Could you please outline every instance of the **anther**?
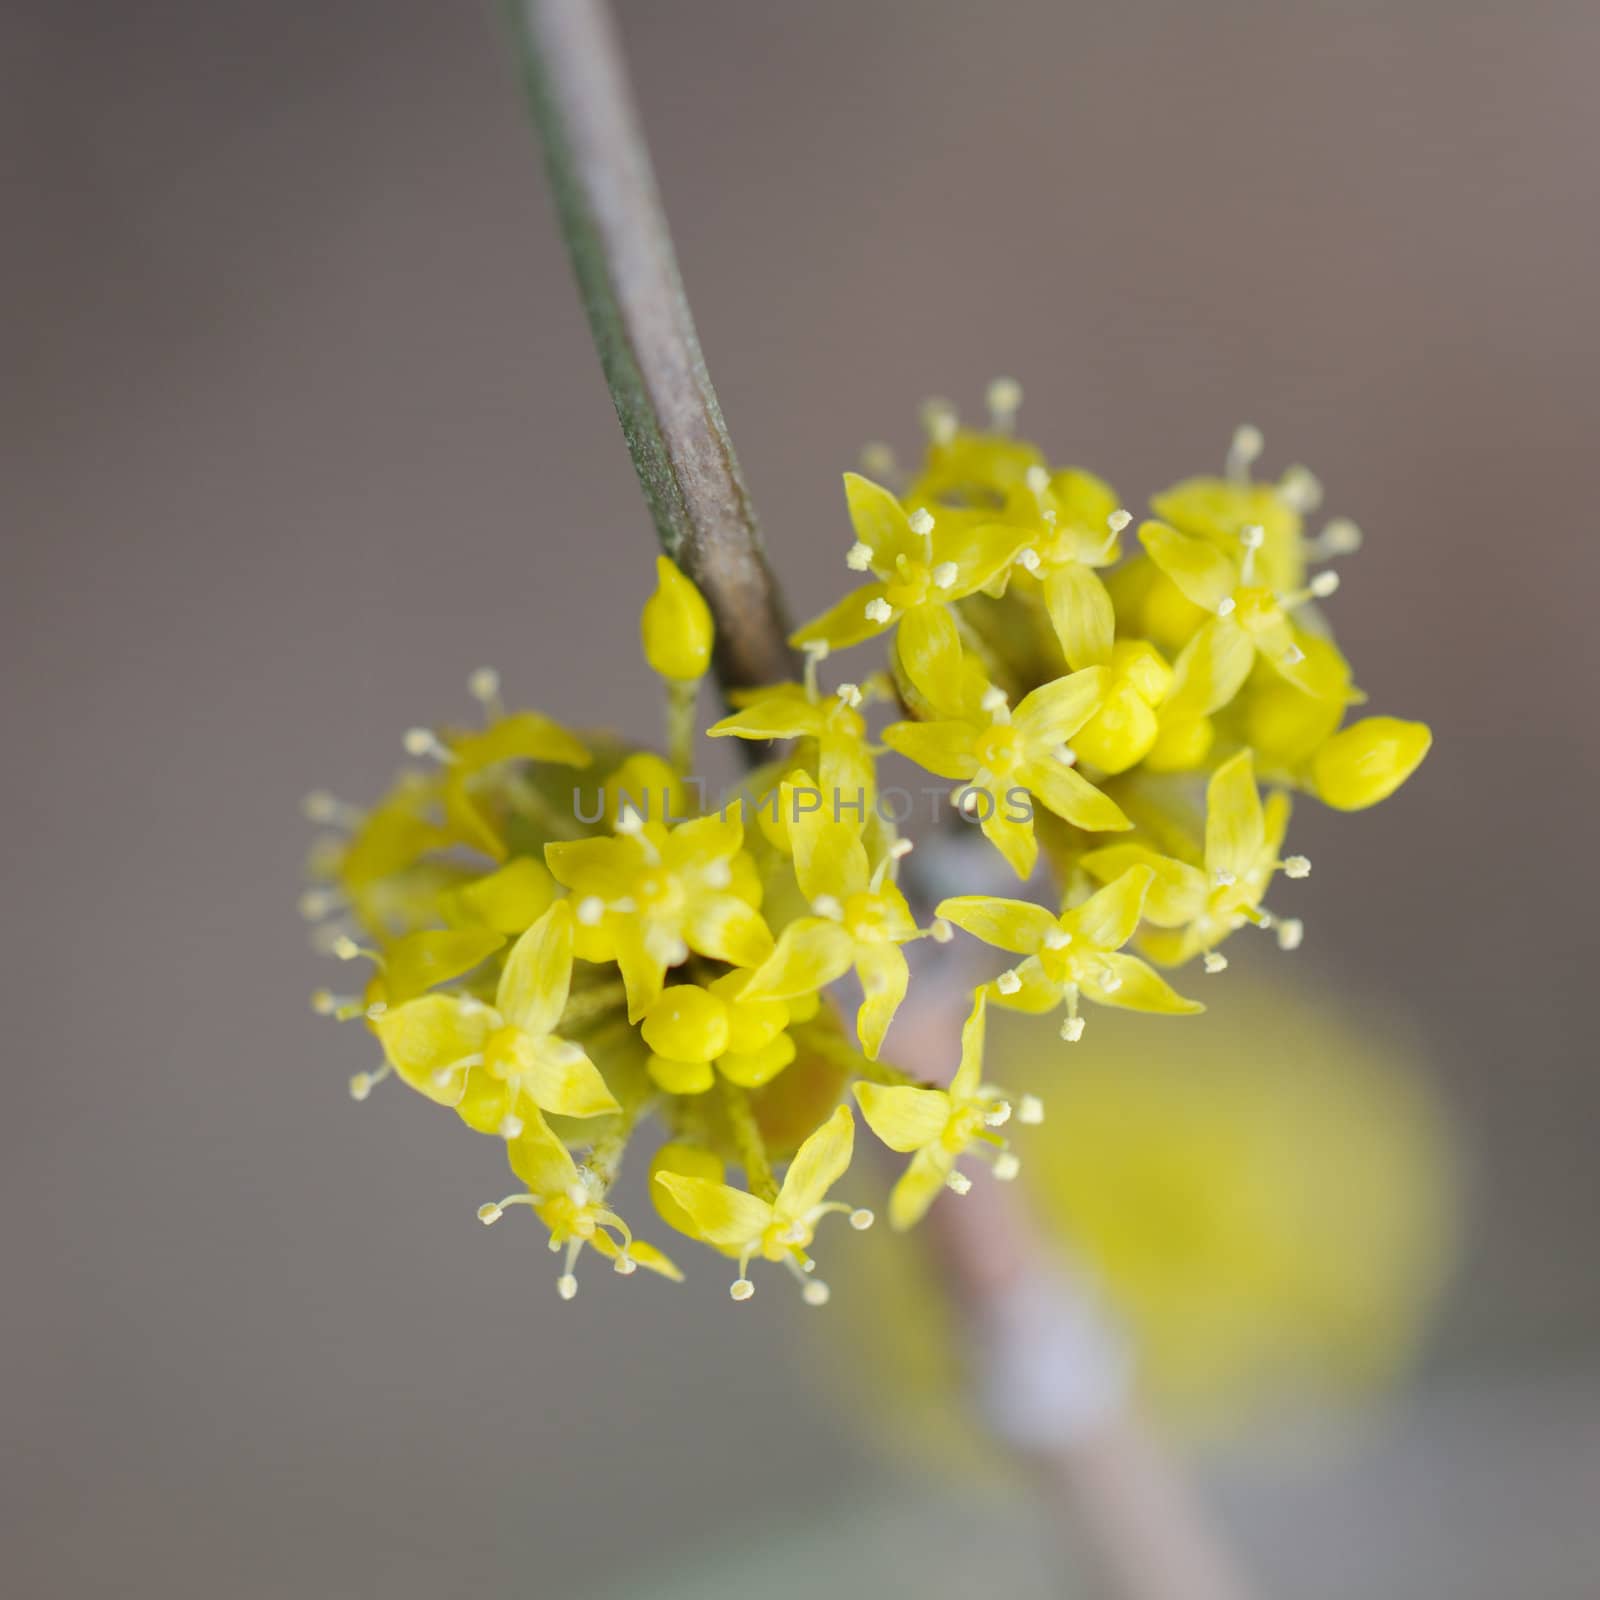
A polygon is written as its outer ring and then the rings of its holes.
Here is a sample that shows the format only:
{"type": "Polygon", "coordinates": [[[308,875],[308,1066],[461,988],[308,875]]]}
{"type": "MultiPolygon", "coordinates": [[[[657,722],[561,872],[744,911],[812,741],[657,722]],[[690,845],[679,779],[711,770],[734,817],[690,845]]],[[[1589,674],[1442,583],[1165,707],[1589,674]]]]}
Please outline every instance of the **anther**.
{"type": "Polygon", "coordinates": [[[618,1275],[629,1276],[636,1272],[638,1265],[637,1261],[624,1250],[618,1254],[614,1262],[614,1270],[618,1275]]]}
{"type": "Polygon", "coordinates": [[[948,920],[941,918],[936,918],[929,928],[930,935],[936,943],[945,944],[950,943],[954,936],[954,930],[952,925],[948,920]]]}
{"type": "Polygon", "coordinates": [[[504,1140],[511,1141],[519,1137],[524,1132],[524,1124],[522,1119],[514,1114],[508,1113],[501,1119],[497,1131],[504,1140]]]}
{"type": "Polygon", "coordinates": [[[1226,970],[1229,964],[1227,958],[1218,951],[1206,951],[1203,957],[1203,969],[1208,974],[1214,975],[1226,970]]]}
{"type": "Polygon", "coordinates": [[[1020,976],[1013,970],[1009,969],[1000,973],[995,981],[995,987],[1000,994],[1008,996],[1015,994],[1020,991],[1023,985],[1020,976]]]}
{"type": "Polygon", "coordinates": [[[1244,423],[1236,428],[1227,454],[1226,471],[1229,477],[1236,480],[1248,479],[1250,467],[1260,455],[1264,447],[1264,439],[1260,429],[1252,424],[1244,423]]]}
{"type": "Polygon", "coordinates": [[[1033,574],[1037,574],[1041,566],[1041,559],[1038,553],[1032,546],[1022,548],[1016,558],[1016,564],[1033,574]]]}
{"type": "Polygon", "coordinates": [[[1049,490],[1050,478],[1048,470],[1041,465],[1036,464],[1029,467],[1024,475],[1027,489],[1037,497],[1042,496],[1049,490]]]}
{"type": "Polygon", "coordinates": [[[1258,550],[1263,546],[1265,539],[1265,528],[1258,524],[1253,524],[1242,527],[1239,534],[1240,541],[1245,549],[1251,551],[1258,550]]]}
{"type": "Polygon", "coordinates": [[[848,1220],[851,1227],[857,1231],[864,1231],[872,1227],[875,1220],[875,1214],[868,1208],[858,1208],[850,1212],[848,1220]]]}
{"type": "Polygon", "coordinates": [[[636,835],[643,830],[644,820],[639,811],[630,803],[623,806],[616,821],[615,832],[625,835],[636,835]]]}
{"type": "Polygon", "coordinates": [[[1321,503],[1323,496],[1323,485],[1309,469],[1301,465],[1293,465],[1286,470],[1279,481],[1278,490],[1280,498],[1294,511],[1302,515],[1314,511],[1321,503]]]}
{"type": "Polygon", "coordinates": [[[936,588],[943,590],[948,590],[954,586],[959,576],[959,567],[954,561],[947,561],[937,565],[932,571],[932,580],[936,588]]]}
{"type": "Polygon", "coordinates": [[[1328,598],[1339,589],[1341,581],[1340,573],[1332,571],[1322,571],[1311,577],[1308,587],[1312,597],[1319,599],[1328,598]]]}
{"type": "Polygon", "coordinates": [[[729,1293],[731,1298],[737,1302],[743,1302],[749,1300],[755,1292],[754,1284],[746,1277],[739,1277],[730,1286],[729,1293]]]}
{"type": "Polygon", "coordinates": [[[853,709],[861,705],[864,698],[863,692],[858,684],[851,682],[839,684],[835,692],[838,699],[846,706],[853,709]]]}
{"type": "Polygon", "coordinates": [[[481,1223],[487,1226],[497,1222],[504,1216],[504,1209],[502,1205],[491,1202],[482,1205],[478,1208],[476,1214],[481,1223]]]}
{"type": "Polygon", "coordinates": [[[881,440],[868,443],[861,449],[859,460],[863,472],[874,479],[891,479],[897,475],[897,462],[893,449],[881,440]]]}
{"type": "Polygon", "coordinates": [[[1213,873],[1213,885],[1220,888],[1233,886],[1237,881],[1237,874],[1230,869],[1220,868],[1213,873]]]}
{"type": "Polygon", "coordinates": [[[863,610],[867,620],[882,625],[886,625],[892,620],[893,612],[887,601],[880,596],[870,601],[863,610]]]}
{"type": "Polygon", "coordinates": [[[1352,554],[1361,547],[1363,536],[1359,527],[1348,518],[1334,518],[1327,523],[1312,544],[1315,553],[1324,557],[1329,557],[1352,554]]]}
{"type": "Polygon", "coordinates": [[[935,397],[926,401],[921,410],[922,423],[932,442],[939,445],[947,445],[954,437],[959,424],[956,409],[946,400],[935,397]]]}
{"type": "Polygon", "coordinates": [[[355,808],[339,800],[326,790],[316,790],[305,795],[301,803],[302,814],[310,821],[322,825],[352,824],[360,820],[362,814],[355,808]]]}
{"type": "Polygon", "coordinates": [[[972,1185],[970,1178],[958,1170],[952,1170],[945,1180],[945,1186],[952,1192],[958,1196],[965,1196],[970,1192],[972,1185]]]}
{"type": "Polygon", "coordinates": [[[1308,877],[1311,871],[1311,863],[1308,857],[1296,853],[1284,859],[1282,866],[1286,876],[1292,879],[1302,879],[1308,877]]]}
{"type": "Polygon", "coordinates": [[[382,1063],[377,1070],[358,1072],[350,1078],[348,1087],[351,1099],[359,1102],[365,1101],[370,1095],[374,1087],[390,1075],[392,1070],[388,1063],[382,1063]]]}
{"type": "Polygon", "coordinates": [[[1041,1124],[1044,1120],[1044,1106],[1039,1098],[1031,1094],[1024,1094],[1018,1104],[1017,1111],[1017,1119],[1020,1124],[1032,1126],[1041,1124]]]}
{"type": "Polygon", "coordinates": [[[342,962],[358,958],[364,954],[362,948],[349,935],[340,935],[334,938],[330,946],[330,953],[342,962]]]}
{"type": "Polygon", "coordinates": [[[889,847],[888,854],[891,859],[898,861],[910,854],[914,848],[914,841],[908,838],[898,838],[889,847]]]}
{"type": "Polygon", "coordinates": [[[1306,658],[1304,650],[1297,644],[1292,643],[1283,653],[1280,659],[1283,665],[1292,667],[1303,663],[1306,658]]]}
{"type": "Polygon", "coordinates": [[[835,897],[824,893],[812,901],[812,909],[817,915],[832,921],[843,921],[843,904],[835,897]]]}
{"type": "Polygon", "coordinates": [[[406,753],[415,758],[431,757],[442,762],[453,760],[451,753],[432,730],[421,727],[413,727],[405,732],[402,742],[406,753]]]}
{"type": "Polygon", "coordinates": [[[727,860],[718,860],[710,863],[703,870],[701,876],[706,886],[714,890],[726,890],[732,882],[732,867],[727,860]]]}
{"type": "Polygon", "coordinates": [[[1060,1029],[1060,1037],[1065,1041],[1071,1043],[1079,1042],[1083,1035],[1085,1027],[1085,1019],[1079,1016],[1065,1018],[1060,1029]]]}
{"type": "Polygon", "coordinates": [[[991,685],[984,693],[980,701],[981,710],[991,715],[1007,707],[1008,701],[1005,692],[998,687],[991,685]]]}
{"type": "Polygon", "coordinates": [[[1012,1152],[1003,1152],[995,1158],[992,1169],[996,1179],[1003,1182],[1013,1181],[1020,1173],[1020,1159],[1012,1152]]]}
{"type": "Polygon", "coordinates": [[[993,1127],[1004,1126],[1011,1118],[1013,1109],[1009,1101],[1001,1100],[992,1104],[985,1114],[984,1119],[986,1126],[993,1127]]]}
{"type": "Polygon", "coordinates": [[[1021,386],[1014,378],[998,377],[989,384],[986,395],[986,402],[993,430],[998,433],[1009,433],[1014,424],[1024,396],[1021,386]]]}
{"type": "Polygon", "coordinates": [[[872,548],[861,541],[856,541],[848,550],[845,558],[847,567],[853,571],[862,572],[870,569],[873,553],[872,548]]]}
{"type": "Polygon", "coordinates": [[[1279,948],[1285,952],[1297,950],[1303,941],[1304,925],[1300,919],[1289,918],[1278,921],[1275,926],[1275,934],[1279,948]]]}
{"type": "Polygon", "coordinates": [[[1236,600],[1231,596],[1226,596],[1217,604],[1216,615],[1223,617],[1232,614],[1236,608],[1236,600]]]}
{"type": "Polygon", "coordinates": [[[1118,508],[1109,515],[1107,521],[1110,532],[1114,535],[1120,535],[1131,523],[1133,519],[1131,513],[1125,509],[1118,508]]]}
{"type": "Polygon", "coordinates": [[[591,895],[583,898],[578,902],[575,914],[576,920],[580,925],[593,927],[599,924],[605,914],[605,903],[599,897],[591,895]]]}
{"type": "Polygon", "coordinates": [[[298,898],[297,907],[300,915],[307,921],[318,921],[342,905],[343,897],[336,891],[329,889],[314,889],[305,890],[298,898]]]}
{"type": "Polygon", "coordinates": [[[908,519],[911,531],[920,537],[926,537],[934,531],[935,520],[931,512],[925,507],[919,507],[916,511],[912,512],[908,519]]]}
{"type": "Polygon", "coordinates": [[[468,679],[468,689],[471,696],[486,706],[490,705],[498,699],[501,685],[498,672],[490,667],[480,667],[472,672],[468,679]]]}
{"type": "Polygon", "coordinates": [[[1055,759],[1061,764],[1068,767],[1074,767],[1078,759],[1075,750],[1068,744],[1063,743],[1055,748],[1054,755],[1055,759]]]}
{"type": "Polygon", "coordinates": [[[1072,934],[1059,927],[1053,927],[1044,935],[1043,942],[1046,949],[1057,950],[1068,948],[1073,941],[1072,934]]]}
{"type": "Polygon", "coordinates": [[[578,1289],[578,1283],[574,1274],[569,1271],[561,1275],[557,1281],[557,1290],[561,1300],[570,1301],[576,1296],[578,1289]]]}
{"type": "Polygon", "coordinates": [[[819,1307],[828,1303],[831,1293],[827,1283],[814,1279],[806,1283],[802,1291],[802,1298],[805,1304],[812,1307],[819,1307]]]}

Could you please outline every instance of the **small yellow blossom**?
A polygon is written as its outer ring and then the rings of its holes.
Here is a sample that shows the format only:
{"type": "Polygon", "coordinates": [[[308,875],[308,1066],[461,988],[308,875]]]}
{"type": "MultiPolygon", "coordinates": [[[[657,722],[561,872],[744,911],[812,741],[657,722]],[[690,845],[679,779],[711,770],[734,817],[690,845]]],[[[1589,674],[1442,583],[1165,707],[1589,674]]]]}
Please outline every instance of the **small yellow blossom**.
{"type": "Polygon", "coordinates": [[[627,991],[630,1021],[639,1021],[662,990],[667,969],[685,961],[692,952],[737,966],[755,966],[772,950],[772,937],[759,913],[760,888],[753,876],[736,873],[734,863],[742,850],[743,828],[737,815],[698,817],[670,829],[660,819],[642,820],[638,811],[626,807],[613,837],[549,843],[544,854],[552,874],[574,896],[576,919],[588,936],[579,953],[589,960],[616,960],[627,991]]]}
{"type": "Polygon", "coordinates": [[[1426,724],[1389,717],[1371,717],[1355,723],[1331,737],[1318,749],[1312,764],[1312,781],[1317,796],[1330,806],[1347,811],[1364,809],[1388,797],[1413,773],[1431,748],[1432,734],[1426,724]]]}
{"type": "Polygon", "coordinates": [[[1074,735],[1074,748],[1084,763],[1108,775],[1121,774],[1145,758],[1155,744],[1161,727],[1157,712],[1173,682],[1172,669],[1154,646],[1143,640],[1119,640],[1112,646],[1107,664],[1111,672],[1110,686],[1099,709],[1074,735]]]}
{"type": "Polygon", "coordinates": [[[1116,844],[1084,855],[1080,865],[1101,882],[1122,878],[1130,869],[1147,868],[1153,873],[1142,915],[1153,928],[1141,935],[1141,946],[1154,961],[1173,966],[1203,954],[1206,972],[1220,972],[1228,964],[1217,947],[1234,931],[1247,923],[1278,930],[1279,944],[1292,949],[1300,942],[1301,926],[1297,920],[1278,921],[1261,904],[1275,871],[1284,868],[1290,877],[1305,877],[1311,867],[1304,857],[1278,858],[1291,809],[1287,794],[1275,790],[1263,806],[1254,778],[1252,754],[1247,749],[1221,765],[1208,784],[1203,868],[1166,856],[1138,843],[1116,844]]]}
{"type": "Polygon", "coordinates": [[[1223,550],[1207,541],[1187,536],[1160,522],[1146,522],[1138,534],[1152,560],[1190,602],[1212,615],[1183,649],[1175,665],[1174,700],[1192,704],[1198,714],[1209,714],[1228,704],[1243,685],[1258,655],[1306,693],[1325,697],[1337,692],[1327,673],[1316,670],[1288,613],[1309,600],[1331,594],[1337,585],[1337,574],[1319,573],[1304,590],[1278,591],[1265,584],[1255,570],[1263,536],[1259,525],[1242,530],[1236,551],[1223,550]]]}
{"type": "Polygon", "coordinates": [[[705,985],[679,984],[668,986],[646,1012],[640,1031],[653,1053],[646,1066],[657,1086],[672,1094],[699,1094],[711,1089],[717,1072],[742,1088],[759,1088],[793,1062],[797,1047],[787,1032],[792,1008],[782,1000],[743,998],[752,976],[748,970],[734,970],[705,985]]]}
{"type": "Polygon", "coordinates": [[[1146,963],[1122,950],[1135,933],[1156,874],[1148,865],[1136,865],[1078,905],[1056,916],[1034,903],[984,896],[959,896],[940,903],[936,914],[986,942],[1027,958],[998,977],[988,989],[997,1002],[1006,1008],[1036,1013],[1049,1012],[1064,1001],[1069,1012],[1061,1036],[1073,1043],[1081,1037],[1084,1025],[1079,1012],[1080,997],[1124,1009],[1175,1015],[1199,1013],[1205,1006],[1178,995],[1146,963]]]}
{"type": "Polygon", "coordinates": [[[846,559],[853,570],[872,571],[877,581],[852,591],[837,605],[796,632],[790,641],[799,648],[816,642],[840,649],[879,635],[897,623],[974,593],[1006,570],[1028,540],[1028,529],[993,523],[974,526],[964,519],[940,518],[921,506],[909,514],[889,491],[854,473],[845,474],[847,504],[857,540],[846,559]]]}
{"type": "Polygon", "coordinates": [[[642,610],[640,627],[643,652],[651,669],[666,679],[679,682],[697,682],[709,667],[715,632],[710,611],[696,586],[665,556],[657,556],[657,588],[642,610]]]}
{"type": "Polygon", "coordinates": [[[519,938],[506,957],[492,1006],[466,995],[425,995],[384,1012],[374,1023],[389,1062],[403,1080],[435,1102],[454,1108],[471,1127],[515,1139],[545,1111],[584,1119],[620,1109],[601,1074],[582,1047],[555,1034],[568,998],[573,961],[571,909],[566,901],[557,902],[519,938]]]}
{"type": "Polygon", "coordinates": [[[933,721],[902,721],[884,729],[884,742],[935,775],[962,782],[961,803],[1022,879],[1031,873],[1037,854],[1032,815],[1033,798],[1075,826],[1091,831],[1117,831],[1131,826],[1118,806],[1072,767],[1078,757],[1067,741],[1102,707],[1111,684],[1110,670],[1103,666],[1083,669],[1033,690],[1012,710],[1003,691],[991,686],[977,706],[933,721]]]}
{"type": "Polygon", "coordinates": [[[658,1248],[634,1238],[623,1220],[607,1203],[608,1181],[591,1166],[579,1166],[564,1145],[541,1123],[536,1123],[507,1145],[512,1170],[528,1187],[526,1191],[480,1207],[477,1216],[487,1225],[495,1223],[512,1205],[528,1205],[549,1228],[551,1251],[565,1249],[564,1267],[557,1286],[562,1299],[571,1300],[578,1290],[574,1267],[585,1244],[613,1262],[614,1270],[625,1277],[641,1266],[673,1281],[682,1281],[683,1273],[658,1248]]]}
{"type": "Polygon", "coordinates": [[[955,1169],[961,1155],[971,1150],[988,1157],[998,1178],[1013,1179],[1020,1168],[1005,1139],[993,1131],[1011,1118],[1012,1104],[996,1090],[982,1083],[986,998],[980,990],[962,1030],[960,1062],[947,1090],[911,1085],[885,1085],[867,1081],[856,1082],[853,1089],[865,1120],[882,1142],[895,1152],[912,1154],[912,1161],[891,1192],[889,1217],[892,1228],[903,1231],[921,1219],[943,1187],[964,1194],[971,1183],[955,1169]]]}
{"type": "Polygon", "coordinates": [[[660,1169],[653,1178],[688,1219],[694,1236],[738,1260],[738,1275],[729,1292],[736,1301],[748,1300],[755,1288],[746,1274],[752,1258],[784,1263],[802,1286],[806,1304],[821,1305],[828,1299],[827,1285],[811,1275],[815,1265],[807,1252],[822,1216],[834,1212],[846,1214],[857,1228],[871,1225],[871,1213],[824,1197],[848,1168],[853,1150],[854,1123],[848,1106],[840,1106],[799,1148],[775,1197],[771,1201],[718,1182],[660,1169]]]}
{"type": "Polygon", "coordinates": [[[819,991],[854,967],[864,998],[857,1017],[858,1039],[867,1058],[874,1059],[909,983],[909,966],[899,946],[921,936],[905,898],[889,876],[894,857],[887,854],[872,868],[859,823],[836,820],[825,807],[789,816],[796,877],[812,911],[785,926],[770,956],[752,975],[742,994],[745,1000],[792,1000],[819,991]]]}

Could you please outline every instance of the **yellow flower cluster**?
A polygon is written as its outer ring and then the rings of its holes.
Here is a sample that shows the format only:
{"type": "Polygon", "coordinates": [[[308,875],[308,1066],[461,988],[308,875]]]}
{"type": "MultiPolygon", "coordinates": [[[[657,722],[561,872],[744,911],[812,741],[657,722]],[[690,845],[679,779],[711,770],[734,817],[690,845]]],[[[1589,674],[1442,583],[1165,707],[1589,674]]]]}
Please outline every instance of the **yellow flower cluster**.
{"type": "Polygon", "coordinates": [[[640,623],[645,659],[667,685],[668,758],[504,706],[492,671],[472,675],[483,726],[409,731],[404,748],[417,762],[370,812],[313,794],[307,814],[334,829],[314,848],[303,905],[328,953],[370,966],[358,992],[315,994],[315,1009],[369,1030],[382,1060],[350,1081],[357,1100],[390,1075],[503,1145],[521,1190],[478,1211],[491,1224],[516,1204],[535,1211],[564,1260],[558,1288],[571,1298],[579,1252],[590,1245],[619,1271],[682,1276],[667,1255],[633,1235],[611,1201],[626,1146],[652,1116],[668,1134],[650,1164],[650,1197],[664,1223],[738,1262],[732,1298],[749,1298],[751,1261],[782,1262],[812,1305],[828,1299],[810,1251],[819,1222],[834,1212],[865,1228],[873,1214],[828,1196],[851,1163],[855,1105],[883,1144],[912,1158],[889,1199],[891,1224],[911,1226],[944,1188],[966,1192],[961,1157],[980,1156],[1002,1180],[1019,1170],[1001,1127],[1043,1114],[982,1078],[986,1008],[1065,1012],[1064,1039],[1083,1035],[1082,1001],[1168,1015],[1200,1011],[1150,965],[1225,967],[1220,945],[1247,922],[1297,945],[1301,926],[1264,908],[1273,876],[1304,877],[1305,858],[1280,855],[1293,788],[1354,810],[1392,793],[1427,752],[1426,728],[1381,717],[1343,724],[1361,697],[1319,611],[1335,575],[1306,568],[1359,542],[1346,521],[1306,531],[1320,491],[1302,468],[1269,485],[1251,478],[1260,435],[1240,429],[1224,477],[1189,480],[1156,497],[1128,560],[1122,544],[1134,520],[1106,484],[1014,437],[1015,385],[991,391],[991,427],[972,432],[934,405],[923,470],[902,492],[847,474],[848,567],[872,579],[794,636],[807,661],[803,680],[739,693],[707,734],[784,748],[720,803],[692,776],[697,691],[711,659],[713,620],[696,587],[664,557],[640,623]],[[923,927],[897,880],[911,844],[879,785],[879,758],[894,750],[952,786],[951,826],[974,822],[1020,879],[1043,857],[1054,879],[1053,905],[973,893],[946,898],[923,927]],[[910,978],[906,945],[957,928],[1018,958],[975,992],[947,1087],[879,1059],[910,978]],[[889,669],[823,690],[819,670],[834,652],[885,635],[889,669]],[[852,972],[861,989],[853,1039],[824,992],[852,972]],[[897,708],[875,737],[867,717],[877,704],[897,708]]]}

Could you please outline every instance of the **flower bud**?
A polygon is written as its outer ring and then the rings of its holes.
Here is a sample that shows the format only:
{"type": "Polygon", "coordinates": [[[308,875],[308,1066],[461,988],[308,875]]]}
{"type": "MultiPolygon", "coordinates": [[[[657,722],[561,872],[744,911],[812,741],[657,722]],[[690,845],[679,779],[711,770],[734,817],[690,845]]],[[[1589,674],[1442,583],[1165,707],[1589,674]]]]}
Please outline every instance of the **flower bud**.
{"type": "Polygon", "coordinates": [[[713,1153],[701,1147],[675,1142],[668,1142],[660,1147],[651,1161],[649,1191],[658,1214],[672,1227],[691,1236],[697,1236],[693,1221],[663,1185],[655,1181],[657,1174],[664,1172],[677,1176],[697,1178],[710,1183],[722,1183],[725,1175],[724,1162],[713,1153]]]}
{"type": "Polygon", "coordinates": [[[1334,735],[1317,752],[1311,772],[1316,793],[1327,804],[1339,810],[1362,810],[1388,797],[1413,773],[1432,745],[1432,732],[1425,724],[1383,716],[1364,719],[1334,735]]]}
{"type": "Polygon", "coordinates": [[[645,658],[654,672],[670,680],[693,682],[702,677],[708,669],[714,637],[714,628],[709,608],[693,583],[664,555],[657,558],[658,587],[644,606],[641,617],[641,637],[645,658]]]}
{"type": "Polygon", "coordinates": [[[728,1049],[730,1028],[727,1004],[723,999],[694,984],[678,984],[664,990],[646,1012],[641,1027],[645,1041],[657,1055],[684,1062],[704,1062],[713,1060],[728,1049]]]}

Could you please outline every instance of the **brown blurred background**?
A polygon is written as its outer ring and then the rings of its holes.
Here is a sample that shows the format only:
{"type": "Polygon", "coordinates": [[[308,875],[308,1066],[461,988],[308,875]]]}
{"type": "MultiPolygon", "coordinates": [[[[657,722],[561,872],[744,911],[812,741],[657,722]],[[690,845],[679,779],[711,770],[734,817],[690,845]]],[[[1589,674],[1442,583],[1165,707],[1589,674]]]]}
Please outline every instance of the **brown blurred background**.
{"type": "MultiPolygon", "coordinates": [[[[305,1010],[322,976],[293,917],[307,787],[370,796],[396,765],[403,728],[465,711],[464,674],[482,661],[565,720],[652,733],[655,705],[634,650],[651,538],[579,313],[491,11],[402,0],[323,6],[10,2],[0,12],[6,188],[3,537],[7,987],[0,1587],[21,1596],[407,1596],[668,1591],[726,1550],[842,1551],[863,1593],[876,1551],[919,1547],[937,1491],[885,1467],[777,1354],[797,1311],[776,1292],[735,1315],[702,1268],[688,1290],[591,1279],[562,1307],[533,1227],[484,1233],[471,1212],[503,1180],[481,1145],[392,1092],[352,1108],[342,1085],[367,1052],[305,1010]]],[[[916,402],[947,393],[972,408],[995,372],[1023,380],[1026,424],[1059,457],[1097,465],[1132,503],[1176,475],[1214,468],[1238,419],[1265,429],[1270,467],[1305,459],[1369,536],[1337,605],[1339,630],[1378,709],[1433,721],[1436,752],[1390,806],[1356,819],[1305,811],[1307,962],[1356,1007],[1411,1014],[1466,1141],[1471,1184],[1466,1256],[1414,1396],[1354,1455],[1318,1469],[1222,1471],[1214,1492],[1248,1559],[1284,1595],[1592,1595],[1600,1466],[1594,1051],[1596,451],[1600,10],[1587,4],[899,3],[625,3],[622,23],[709,360],[795,610],[820,604],[842,577],[841,471],[870,437],[914,448],[916,402]]],[[[961,1512],[940,1523],[941,1594],[1052,1582],[1010,1520],[961,1512]]],[[[753,1593],[787,1594],[784,1559],[763,1556],[753,1593]]]]}

